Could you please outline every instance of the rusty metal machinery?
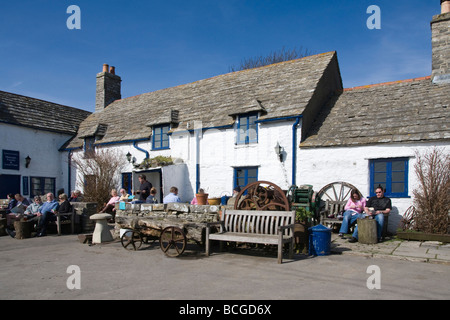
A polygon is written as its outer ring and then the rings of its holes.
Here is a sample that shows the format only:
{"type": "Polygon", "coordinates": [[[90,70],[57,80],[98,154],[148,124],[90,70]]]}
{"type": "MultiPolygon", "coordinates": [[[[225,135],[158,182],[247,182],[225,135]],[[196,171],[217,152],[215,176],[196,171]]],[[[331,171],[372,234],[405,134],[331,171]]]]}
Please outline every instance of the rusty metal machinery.
{"type": "Polygon", "coordinates": [[[290,204],[283,190],[273,183],[266,181],[258,181],[249,184],[242,189],[237,196],[234,207],[237,210],[250,210],[273,211],[290,211],[290,204]]]}

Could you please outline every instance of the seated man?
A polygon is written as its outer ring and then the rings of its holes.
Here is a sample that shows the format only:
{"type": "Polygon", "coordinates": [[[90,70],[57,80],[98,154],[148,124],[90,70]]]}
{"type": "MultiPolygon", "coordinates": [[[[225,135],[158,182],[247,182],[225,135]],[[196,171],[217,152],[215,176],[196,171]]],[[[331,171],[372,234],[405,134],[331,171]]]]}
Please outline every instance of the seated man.
{"type": "Polygon", "coordinates": [[[53,193],[48,193],[46,197],[47,197],[47,202],[44,203],[37,214],[37,216],[41,218],[40,219],[38,225],[38,232],[37,236],[39,237],[47,235],[46,234],[46,230],[49,222],[52,221],[56,221],[56,216],[54,213],[59,207],[59,205],[54,196],[53,193]]]}
{"type": "Polygon", "coordinates": [[[36,217],[39,210],[42,206],[43,204],[40,196],[35,196],[34,198],[34,202],[28,206],[24,213],[28,220],[29,220],[36,217]]]}
{"type": "Polygon", "coordinates": [[[177,202],[181,202],[181,201],[177,194],[178,194],[178,188],[173,186],[173,187],[170,188],[170,193],[164,197],[163,202],[164,204],[177,202]]]}
{"type": "MultiPolygon", "coordinates": [[[[391,211],[392,207],[391,199],[384,196],[384,190],[382,186],[378,186],[375,191],[377,195],[369,198],[364,209],[365,214],[371,216],[376,220],[377,224],[377,235],[378,241],[381,241],[382,233],[384,222],[384,215],[388,215],[391,211]],[[371,210],[373,207],[373,211],[371,210]]],[[[358,227],[356,226],[352,237],[348,242],[356,242],[358,238],[358,227]]]]}

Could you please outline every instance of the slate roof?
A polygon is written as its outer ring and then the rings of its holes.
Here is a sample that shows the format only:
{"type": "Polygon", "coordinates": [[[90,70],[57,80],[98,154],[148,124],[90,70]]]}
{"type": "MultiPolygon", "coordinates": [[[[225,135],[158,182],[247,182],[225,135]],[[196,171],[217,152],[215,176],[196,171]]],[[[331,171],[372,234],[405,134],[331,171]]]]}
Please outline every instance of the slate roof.
{"type": "Polygon", "coordinates": [[[449,116],[450,108],[450,85],[434,85],[428,76],[424,78],[407,80],[360,87],[348,89],[333,98],[322,110],[316,119],[304,140],[300,145],[300,148],[319,147],[351,146],[390,143],[401,143],[450,140],[450,120],[449,116]]]}
{"type": "Polygon", "coordinates": [[[184,130],[194,127],[194,121],[202,121],[203,128],[231,126],[234,122],[236,114],[257,111],[262,111],[261,120],[302,114],[314,94],[315,90],[325,71],[332,61],[337,65],[336,51],[321,54],[253,69],[234,72],[187,84],[144,94],[115,101],[102,110],[92,114],[81,124],[77,137],[71,141],[68,147],[73,148],[80,147],[83,142],[82,138],[94,135],[101,123],[108,126],[102,139],[96,142],[97,144],[150,138],[152,132],[152,126],[160,124],[171,123],[179,129],[184,130]]]}
{"type": "Polygon", "coordinates": [[[27,127],[42,130],[72,135],[76,134],[79,125],[91,112],[46,101],[7,92],[0,91],[0,123],[5,123],[27,127]]]}

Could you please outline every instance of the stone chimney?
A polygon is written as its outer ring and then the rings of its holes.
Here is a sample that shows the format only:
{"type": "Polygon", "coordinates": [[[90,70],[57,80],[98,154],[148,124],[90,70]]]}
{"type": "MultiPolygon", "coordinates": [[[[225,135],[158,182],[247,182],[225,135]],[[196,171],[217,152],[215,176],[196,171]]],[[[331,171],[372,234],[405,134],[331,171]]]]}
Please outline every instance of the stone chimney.
{"type": "Polygon", "coordinates": [[[104,64],[102,72],[97,74],[96,89],[96,101],[95,112],[101,111],[110,104],[116,100],[121,99],[121,78],[115,74],[115,67],[109,68],[109,64],[104,64]]]}
{"type": "Polygon", "coordinates": [[[431,22],[432,38],[432,79],[434,83],[450,83],[450,0],[440,0],[441,4],[441,14],[434,16],[431,22]]]}

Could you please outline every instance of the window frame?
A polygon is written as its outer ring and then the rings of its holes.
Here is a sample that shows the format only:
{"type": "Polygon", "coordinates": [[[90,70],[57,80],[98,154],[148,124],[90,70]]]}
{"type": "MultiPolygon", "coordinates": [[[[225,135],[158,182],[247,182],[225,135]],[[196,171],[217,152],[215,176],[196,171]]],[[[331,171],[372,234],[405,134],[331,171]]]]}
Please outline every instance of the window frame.
{"type": "Polygon", "coordinates": [[[409,157],[399,157],[397,158],[391,158],[371,159],[369,160],[370,176],[370,197],[375,196],[376,185],[381,184],[385,184],[385,196],[392,198],[407,198],[411,197],[408,195],[409,187],[408,175],[409,175],[409,157]],[[404,183],[403,192],[393,192],[392,187],[394,183],[404,183]],[[404,164],[404,170],[394,170],[392,166],[393,162],[400,162],[401,160],[404,164]],[[385,171],[376,171],[375,166],[376,163],[386,163],[386,167],[385,171]],[[375,174],[377,173],[385,174],[386,182],[379,181],[375,181],[375,174]],[[399,173],[403,171],[403,181],[394,181],[393,173],[399,173]]]}
{"type": "Polygon", "coordinates": [[[56,178],[50,177],[45,177],[31,176],[30,179],[30,184],[29,189],[30,197],[32,198],[37,195],[39,196],[44,195],[50,192],[54,194],[55,194],[56,186],[56,178]],[[35,189],[37,188],[34,188],[35,183],[34,179],[39,179],[39,190],[41,194],[34,194],[35,189]],[[51,180],[53,185],[51,189],[46,189],[45,186],[45,179],[49,179],[51,180]]]}
{"type": "Polygon", "coordinates": [[[238,118],[236,130],[237,131],[236,136],[236,144],[239,145],[246,145],[254,143],[258,143],[258,120],[259,116],[257,112],[253,112],[251,113],[250,113],[238,115],[238,118]],[[241,128],[243,120],[244,119],[246,119],[246,124],[244,129],[244,133],[245,133],[243,137],[241,137],[241,128]],[[255,130],[255,137],[254,139],[250,139],[250,137],[249,130],[254,128],[255,130]],[[249,119],[253,117],[255,118],[253,122],[251,123],[249,119]]]}
{"type": "Polygon", "coordinates": [[[152,150],[163,150],[170,149],[170,138],[168,133],[170,130],[170,124],[164,124],[162,125],[158,125],[153,127],[152,142],[152,150]],[[164,128],[167,128],[167,133],[164,133],[164,128]],[[164,146],[164,141],[167,141],[167,146],[164,146]],[[160,146],[156,146],[157,141],[159,144],[160,142],[160,146]],[[156,141],[157,137],[161,138],[159,139],[161,140],[156,141]]]}
{"type": "Polygon", "coordinates": [[[253,180],[250,182],[255,182],[258,181],[259,167],[257,166],[248,166],[246,167],[235,167],[234,170],[233,185],[233,189],[237,187],[238,186],[242,188],[249,184],[249,178],[253,178],[256,180],[254,181],[253,180]],[[243,185],[239,185],[238,182],[238,171],[244,171],[244,180],[245,184],[243,185]],[[249,170],[256,170],[256,175],[254,176],[249,176],[249,170]]]}
{"type": "Polygon", "coordinates": [[[91,137],[86,137],[84,140],[84,158],[86,159],[90,159],[94,157],[95,153],[95,143],[96,139],[95,136],[89,136],[91,137]]]}

